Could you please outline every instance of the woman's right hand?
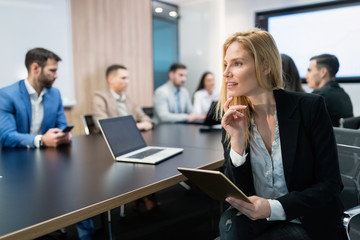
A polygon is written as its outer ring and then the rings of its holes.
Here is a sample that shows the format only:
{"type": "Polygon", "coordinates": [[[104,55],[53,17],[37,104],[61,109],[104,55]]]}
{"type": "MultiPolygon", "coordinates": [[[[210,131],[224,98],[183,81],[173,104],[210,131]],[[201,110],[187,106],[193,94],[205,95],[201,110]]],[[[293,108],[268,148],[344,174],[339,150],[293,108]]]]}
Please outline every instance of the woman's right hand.
{"type": "Polygon", "coordinates": [[[228,98],[224,105],[224,114],[221,123],[222,126],[230,136],[231,138],[231,145],[233,149],[234,150],[240,154],[242,155],[245,143],[246,124],[244,116],[244,115],[239,111],[244,109],[248,106],[243,105],[229,106],[231,102],[233,99],[233,97],[229,97],[231,98],[228,98]]]}

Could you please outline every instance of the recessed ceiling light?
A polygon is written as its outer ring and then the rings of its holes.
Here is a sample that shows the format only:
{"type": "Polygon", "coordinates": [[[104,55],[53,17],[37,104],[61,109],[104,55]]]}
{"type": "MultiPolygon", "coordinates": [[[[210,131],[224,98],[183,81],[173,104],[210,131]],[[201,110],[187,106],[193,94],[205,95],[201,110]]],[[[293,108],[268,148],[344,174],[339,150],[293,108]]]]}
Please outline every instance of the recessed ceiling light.
{"type": "Polygon", "coordinates": [[[169,14],[169,16],[176,18],[178,15],[176,11],[170,11],[169,14]]]}
{"type": "Polygon", "coordinates": [[[155,7],[155,12],[158,13],[162,13],[163,12],[163,8],[159,7],[157,7],[156,9],[155,7]]]}

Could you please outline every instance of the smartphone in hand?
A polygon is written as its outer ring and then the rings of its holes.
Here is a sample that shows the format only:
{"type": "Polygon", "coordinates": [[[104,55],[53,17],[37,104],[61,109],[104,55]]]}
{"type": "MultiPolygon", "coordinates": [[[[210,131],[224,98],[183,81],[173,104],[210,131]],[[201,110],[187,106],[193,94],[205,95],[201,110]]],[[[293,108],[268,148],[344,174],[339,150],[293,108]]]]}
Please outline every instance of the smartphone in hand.
{"type": "Polygon", "coordinates": [[[64,133],[69,132],[71,131],[74,126],[72,125],[68,125],[70,126],[66,126],[63,130],[64,133]]]}

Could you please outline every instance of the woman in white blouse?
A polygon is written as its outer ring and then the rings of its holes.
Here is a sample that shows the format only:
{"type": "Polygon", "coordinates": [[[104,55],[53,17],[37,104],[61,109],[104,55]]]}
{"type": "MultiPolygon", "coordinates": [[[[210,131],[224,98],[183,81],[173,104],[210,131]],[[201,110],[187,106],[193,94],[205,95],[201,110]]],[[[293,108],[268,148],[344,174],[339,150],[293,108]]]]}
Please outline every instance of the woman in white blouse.
{"type": "Polygon", "coordinates": [[[214,90],[215,86],[215,82],[214,75],[210,72],[205,72],[202,76],[198,87],[194,94],[194,101],[193,112],[199,114],[206,114],[208,111],[212,102],[213,101],[218,101],[218,97],[219,93],[214,90]]]}

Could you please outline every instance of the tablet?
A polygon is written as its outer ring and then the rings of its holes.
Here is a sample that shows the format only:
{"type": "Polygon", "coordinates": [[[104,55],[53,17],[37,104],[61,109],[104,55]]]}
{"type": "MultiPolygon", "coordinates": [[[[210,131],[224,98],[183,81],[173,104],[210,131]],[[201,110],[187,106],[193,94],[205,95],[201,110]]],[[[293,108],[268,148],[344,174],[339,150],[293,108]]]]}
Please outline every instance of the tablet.
{"type": "Polygon", "coordinates": [[[251,202],[243,192],[225,176],[222,172],[218,171],[198,169],[188,168],[184,168],[178,167],[177,169],[186,177],[198,187],[212,198],[219,201],[225,201],[225,198],[230,197],[238,198],[244,201],[251,203],[251,202]]]}

